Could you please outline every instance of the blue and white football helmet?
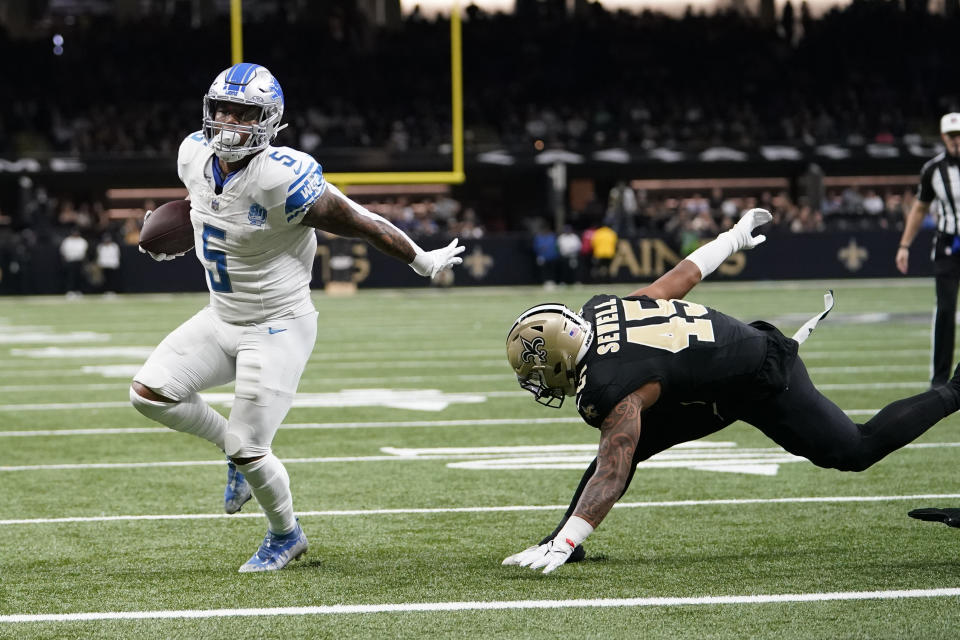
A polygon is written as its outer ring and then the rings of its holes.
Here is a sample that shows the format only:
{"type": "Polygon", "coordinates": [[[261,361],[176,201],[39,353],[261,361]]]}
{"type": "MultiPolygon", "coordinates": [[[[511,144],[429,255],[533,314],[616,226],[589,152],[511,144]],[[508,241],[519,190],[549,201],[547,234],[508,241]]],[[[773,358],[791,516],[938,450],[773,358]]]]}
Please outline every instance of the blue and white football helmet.
{"type": "Polygon", "coordinates": [[[203,120],[203,135],[217,156],[227,162],[235,162],[265,149],[286,125],[281,125],[284,108],[284,96],[279,83],[266,67],[250,63],[239,63],[220,73],[213,82],[204,97],[203,120]],[[219,102],[225,102],[253,107],[250,120],[257,119],[254,125],[227,125],[214,120],[219,102]],[[242,144],[238,144],[244,132],[250,134],[242,144]]]}

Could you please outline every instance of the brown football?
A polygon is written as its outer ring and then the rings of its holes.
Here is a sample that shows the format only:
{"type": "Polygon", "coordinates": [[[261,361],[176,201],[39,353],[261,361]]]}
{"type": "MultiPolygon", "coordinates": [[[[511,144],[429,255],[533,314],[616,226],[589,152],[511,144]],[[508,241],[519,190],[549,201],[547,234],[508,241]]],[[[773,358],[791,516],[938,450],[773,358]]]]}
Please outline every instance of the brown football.
{"type": "Polygon", "coordinates": [[[155,253],[177,254],[190,250],[194,245],[194,234],[190,216],[190,202],[186,200],[175,200],[166,203],[155,209],[149,217],[144,221],[140,234],[139,244],[144,250],[155,253]]]}

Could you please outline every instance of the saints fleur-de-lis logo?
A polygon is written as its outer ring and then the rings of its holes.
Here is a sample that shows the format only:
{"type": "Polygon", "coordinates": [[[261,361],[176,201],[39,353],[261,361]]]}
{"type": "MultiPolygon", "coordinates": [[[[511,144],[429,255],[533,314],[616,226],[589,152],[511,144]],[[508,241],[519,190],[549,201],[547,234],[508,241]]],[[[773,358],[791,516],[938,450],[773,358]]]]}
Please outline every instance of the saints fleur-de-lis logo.
{"type": "Polygon", "coordinates": [[[545,362],[547,358],[547,354],[544,348],[545,340],[541,337],[534,338],[531,342],[521,337],[521,341],[523,346],[523,351],[521,354],[521,358],[524,363],[545,362]]]}

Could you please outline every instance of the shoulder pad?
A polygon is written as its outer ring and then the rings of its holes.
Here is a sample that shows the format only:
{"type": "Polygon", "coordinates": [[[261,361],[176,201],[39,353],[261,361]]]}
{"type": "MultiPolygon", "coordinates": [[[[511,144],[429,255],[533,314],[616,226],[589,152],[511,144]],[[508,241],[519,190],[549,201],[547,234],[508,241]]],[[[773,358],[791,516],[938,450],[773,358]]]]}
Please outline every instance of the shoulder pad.
{"type": "Polygon", "coordinates": [[[269,147],[264,151],[259,178],[259,188],[271,196],[266,199],[272,203],[283,203],[286,221],[289,225],[298,223],[312,204],[318,200],[326,188],[321,165],[309,154],[287,147],[269,147]]]}
{"type": "Polygon", "coordinates": [[[307,153],[288,147],[269,147],[262,152],[262,166],[259,176],[259,187],[264,190],[272,190],[281,187],[289,187],[307,173],[315,171],[319,166],[315,159],[307,153]]]}
{"type": "Polygon", "coordinates": [[[190,162],[198,153],[206,151],[207,147],[206,141],[201,131],[197,131],[184,138],[179,148],[178,155],[178,164],[182,166],[190,162]]]}

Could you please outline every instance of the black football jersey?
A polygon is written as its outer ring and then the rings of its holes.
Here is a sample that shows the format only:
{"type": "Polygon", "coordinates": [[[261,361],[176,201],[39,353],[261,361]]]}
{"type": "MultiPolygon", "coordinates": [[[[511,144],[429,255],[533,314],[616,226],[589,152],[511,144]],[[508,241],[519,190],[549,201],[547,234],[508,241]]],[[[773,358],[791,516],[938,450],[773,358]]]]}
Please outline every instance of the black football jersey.
{"type": "MultiPolygon", "coordinates": [[[[720,400],[756,387],[757,380],[765,366],[770,333],[702,305],[684,300],[657,300],[645,296],[621,298],[613,295],[597,295],[583,306],[581,314],[594,328],[592,344],[578,366],[577,406],[583,420],[597,428],[613,408],[625,397],[647,382],[656,381],[662,386],[660,402],[684,402],[720,400]]],[[[771,325],[764,324],[781,339],[794,345],[792,352],[796,353],[795,342],[784,337],[771,325]]]]}

